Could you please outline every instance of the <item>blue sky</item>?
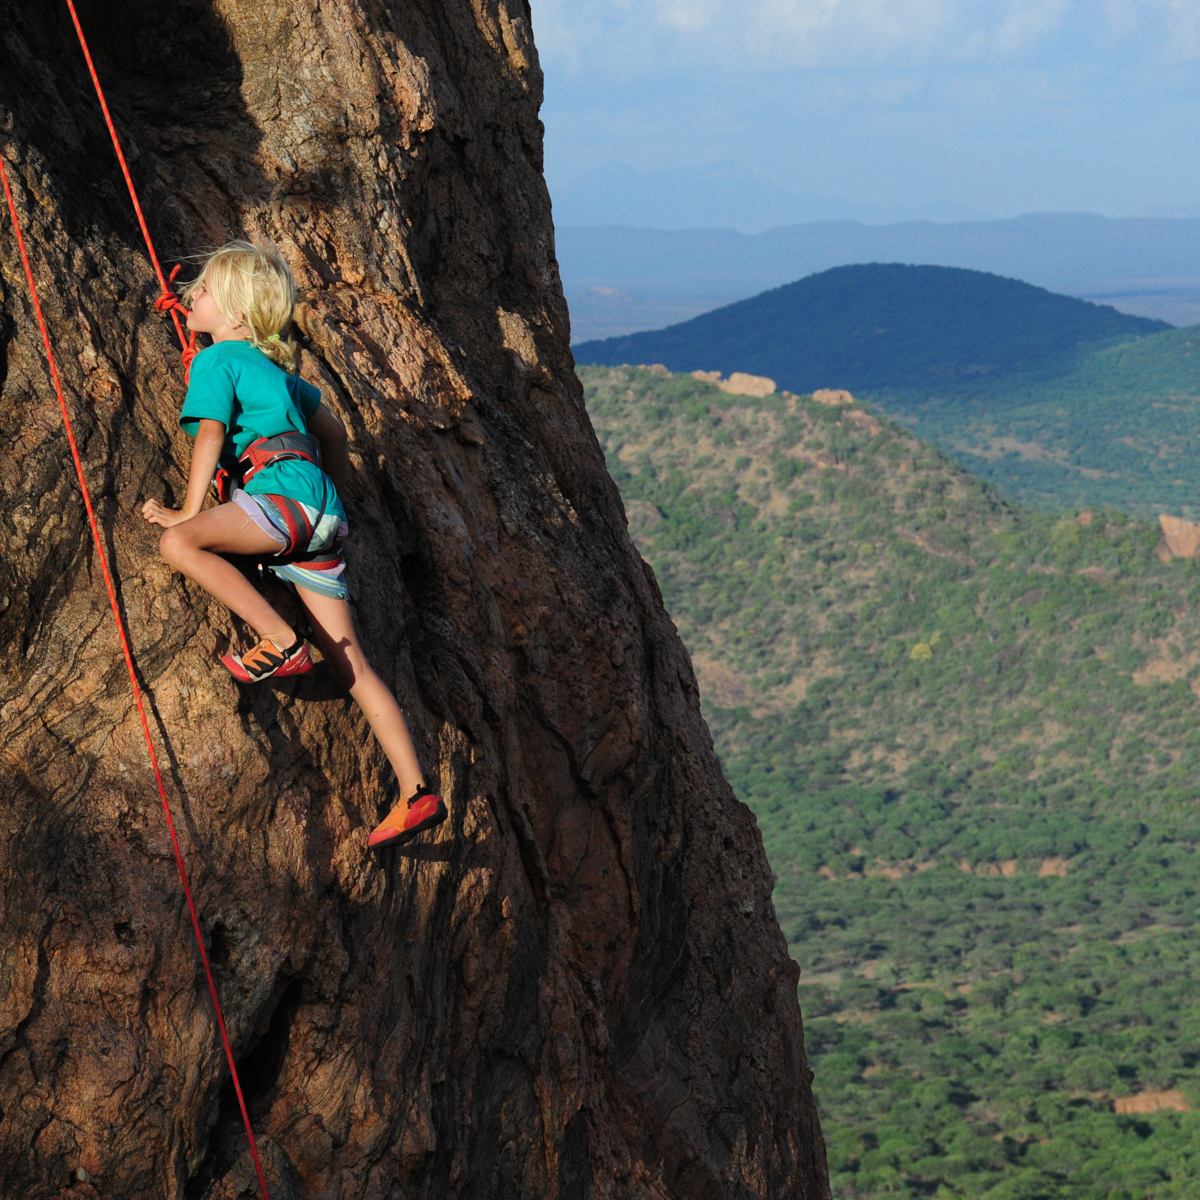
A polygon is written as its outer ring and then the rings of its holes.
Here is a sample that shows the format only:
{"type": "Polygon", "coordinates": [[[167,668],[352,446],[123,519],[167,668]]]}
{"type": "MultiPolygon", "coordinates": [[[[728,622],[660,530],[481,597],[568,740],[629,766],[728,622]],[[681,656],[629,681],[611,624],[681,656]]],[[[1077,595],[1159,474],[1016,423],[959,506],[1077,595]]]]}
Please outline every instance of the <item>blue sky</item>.
{"type": "Polygon", "coordinates": [[[534,30],[546,76],[547,173],[552,191],[607,161],[653,171],[734,160],[793,191],[846,197],[857,202],[915,207],[939,202],[960,204],[1001,217],[1032,211],[1087,211],[1122,217],[1151,206],[1197,206],[1200,194],[1200,0],[569,0],[532,0],[534,30]]]}

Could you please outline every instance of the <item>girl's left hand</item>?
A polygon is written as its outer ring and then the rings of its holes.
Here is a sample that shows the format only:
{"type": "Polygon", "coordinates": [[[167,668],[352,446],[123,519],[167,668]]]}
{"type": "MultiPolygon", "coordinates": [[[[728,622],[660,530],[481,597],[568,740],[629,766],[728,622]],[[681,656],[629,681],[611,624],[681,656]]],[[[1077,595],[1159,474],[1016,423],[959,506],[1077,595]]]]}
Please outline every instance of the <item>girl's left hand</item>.
{"type": "Polygon", "coordinates": [[[188,519],[183,512],[166,508],[156,500],[147,500],[142,509],[142,515],[148,522],[165,528],[169,528],[188,519]]]}

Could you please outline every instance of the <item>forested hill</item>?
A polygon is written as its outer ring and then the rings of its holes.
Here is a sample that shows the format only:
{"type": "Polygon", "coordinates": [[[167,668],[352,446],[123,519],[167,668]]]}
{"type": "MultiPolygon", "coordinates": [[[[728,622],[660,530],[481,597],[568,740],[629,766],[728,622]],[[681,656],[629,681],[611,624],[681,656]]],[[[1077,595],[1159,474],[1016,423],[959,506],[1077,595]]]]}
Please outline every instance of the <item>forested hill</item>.
{"type": "Polygon", "coordinates": [[[939,452],[859,406],[832,409],[797,396],[736,397],[694,379],[629,368],[581,370],[592,420],[624,497],[632,530],[692,654],[708,718],[730,781],[756,812],[776,877],[775,907],[804,971],[801,994],[836,1196],[1012,1200],[1099,1197],[1189,1200],[1200,1193],[1200,938],[1200,809],[1195,800],[1200,767],[1200,564],[1157,558],[1158,529],[1115,512],[1032,513],[1010,505],[939,452]]]}
{"type": "Polygon", "coordinates": [[[1133,342],[1089,348],[1067,372],[1049,377],[1013,376],[960,380],[954,389],[910,389],[877,396],[875,400],[926,440],[938,443],[972,471],[996,483],[1008,497],[1043,508],[1092,505],[1123,508],[1149,517],[1165,510],[1194,519],[1200,516],[1200,459],[1195,450],[1200,427],[1200,327],[1167,330],[1133,342]]]}
{"type": "Polygon", "coordinates": [[[951,453],[973,473],[996,483],[1010,499],[1046,509],[1074,506],[1118,507],[1145,517],[1164,511],[1200,518],[1200,457],[1193,451],[1200,432],[1200,345],[1197,328],[1176,329],[979,272],[948,269],[868,266],[836,269],[656,334],[576,347],[577,361],[662,363],[677,368],[764,373],[795,392],[821,387],[847,388],[909,425],[917,435],[951,453]],[[744,346],[727,345],[725,331],[737,328],[744,346]]]}
{"type": "Polygon", "coordinates": [[[575,358],[581,364],[661,363],[679,373],[696,369],[763,374],[798,393],[831,386],[856,391],[942,387],[964,380],[1011,375],[1054,375],[1070,368],[1081,347],[1133,340],[1171,326],[983,272],[946,267],[870,264],[834,268],[661,330],[576,345],[575,358]]]}

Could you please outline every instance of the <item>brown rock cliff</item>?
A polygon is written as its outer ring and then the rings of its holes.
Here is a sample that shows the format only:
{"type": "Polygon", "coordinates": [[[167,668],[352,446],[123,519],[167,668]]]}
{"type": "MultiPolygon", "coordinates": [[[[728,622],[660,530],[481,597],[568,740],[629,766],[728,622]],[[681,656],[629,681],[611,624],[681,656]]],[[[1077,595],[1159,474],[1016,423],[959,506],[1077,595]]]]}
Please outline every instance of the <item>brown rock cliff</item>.
{"type": "MultiPolygon", "coordinates": [[[[437,837],[374,861],[365,834],[395,797],[392,776],[355,708],[323,673],[249,690],[223,675],[213,656],[243,636],[223,609],[165,567],[136,509],[149,495],[179,504],[191,448],[174,423],[184,388],[168,325],[149,310],[156,291],[64,8],[0,0],[0,149],[14,178],[89,477],[115,570],[273,1196],[354,1198],[824,1197],[828,1192],[791,965],[770,905],[771,879],[754,821],[724,783],[699,711],[694,677],[649,573],[632,546],[574,379],[541,160],[540,72],[521,0],[176,0],[85,0],[80,7],[161,253],[170,258],[242,235],[272,237],[291,261],[303,288],[304,369],[352,431],[350,574],[358,624],[376,665],[397,691],[428,769],[453,806],[437,837]]],[[[6,213],[0,215],[0,1196],[215,1199],[253,1194],[250,1165],[6,213]]]]}

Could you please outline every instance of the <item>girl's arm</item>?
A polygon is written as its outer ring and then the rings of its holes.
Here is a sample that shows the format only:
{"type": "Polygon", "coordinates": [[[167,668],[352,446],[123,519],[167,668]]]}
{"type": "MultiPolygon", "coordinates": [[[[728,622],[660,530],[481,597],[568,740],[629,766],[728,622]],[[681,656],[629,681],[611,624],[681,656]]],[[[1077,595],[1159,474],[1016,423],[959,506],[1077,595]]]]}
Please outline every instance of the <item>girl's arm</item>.
{"type": "Polygon", "coordinates": [[[344,497],[348,471],[348,438],[344,425],[338,417],[322,405],[307,422],[308,431],[320,443],[323,469],[333,482],[340,496],[344,497]]]}
{"type": "Polygon", "coordinates": [[[187,492],[183,511],[170,510],[155,500],[147,501],[142,510],[143,517],[151,523],[167,528],[192,518],[200,513],[214,476],[225,441],[226,428],[223,422],[210,419],[200,419],[194,445],[187,492]]]}

